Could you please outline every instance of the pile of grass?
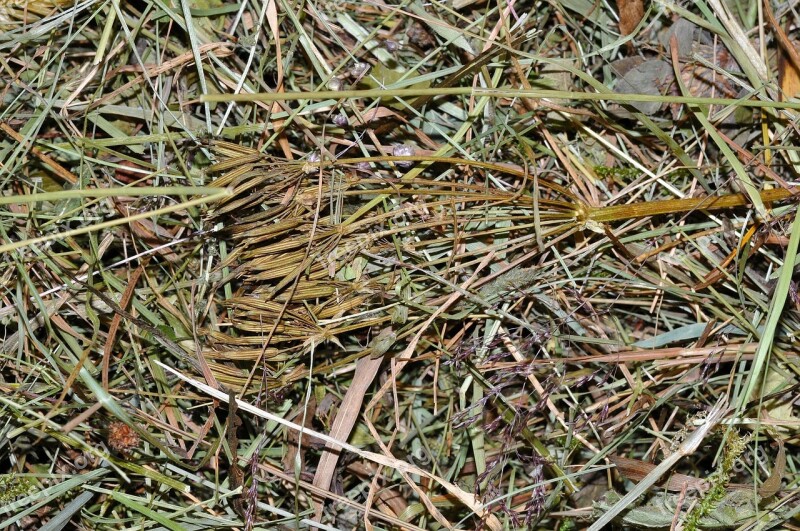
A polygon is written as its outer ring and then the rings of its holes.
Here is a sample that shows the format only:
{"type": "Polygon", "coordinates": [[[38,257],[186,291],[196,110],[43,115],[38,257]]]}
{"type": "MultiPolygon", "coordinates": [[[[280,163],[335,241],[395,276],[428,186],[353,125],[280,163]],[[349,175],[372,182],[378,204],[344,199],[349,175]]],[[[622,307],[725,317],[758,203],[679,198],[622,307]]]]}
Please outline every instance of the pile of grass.
{"type": "Polygon", "coordinates": [[[800,302],[795,276],[798,250],[795,74],[800,68],[792,42],[796,14],[789,9],[753,11],[746,2],[677,5],[618,2],[619,10],[575,0],[539,4],[433,3],[169,3],[6,3],[0,13],[0,95],[0,248],[3,252],[0,363],[0,528],[198,528],[598,529],[611,520],[624,529],[667,527],[682,520],[687,528],[796,525],[797,357],[800,302]]]}

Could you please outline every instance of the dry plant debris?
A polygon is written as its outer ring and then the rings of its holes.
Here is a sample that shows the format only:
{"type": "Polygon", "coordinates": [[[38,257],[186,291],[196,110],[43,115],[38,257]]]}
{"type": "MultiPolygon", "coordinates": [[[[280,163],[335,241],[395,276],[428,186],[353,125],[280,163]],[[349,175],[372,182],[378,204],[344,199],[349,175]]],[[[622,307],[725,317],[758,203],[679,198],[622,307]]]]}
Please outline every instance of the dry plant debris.
{"type": "Polygon", "coordinates": [[[419,2],[152,2],[0,0],[0,324],[0,529],[601,529],[798,528],[798,332],[800,328],[797,116],[800,22],[793,2],[698,1],[419,2]]]}

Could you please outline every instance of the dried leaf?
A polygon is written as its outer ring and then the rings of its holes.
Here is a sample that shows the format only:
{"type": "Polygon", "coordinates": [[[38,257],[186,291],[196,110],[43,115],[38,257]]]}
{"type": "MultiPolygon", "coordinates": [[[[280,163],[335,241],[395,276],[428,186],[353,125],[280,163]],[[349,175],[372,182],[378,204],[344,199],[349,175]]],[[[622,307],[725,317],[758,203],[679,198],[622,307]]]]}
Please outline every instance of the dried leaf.
{"type": "Polygon", "coordinates": [[[781,482],[785,471],[786,461],[786,455],[783,441],[779,439],[778,441],[779,449],[778,455],[769,478],[765,480],[758,490],[758,494],[763,498],[768,498],[773,496],[779,492],[781,487],[781,482]]]}
{"type": "Polygon", "coordinates": [[[643,0],[617,0],[617,4],[620,18],[619,26],[621,35],[630,35],[636,28],[644,16],[644,7],[643,0]]]}
{"type": "MultiPolygon", "coordinates": [[[[657,465],[639,460],[627,458],[617,455],[608,455],[609,460],[615,465],[622,476],[632,481],[637,482],[646,477],[657,465]]],[[[666,489],[667,491],[680,492],[685,488],[703,491],[707,488],[708,484],[706,480],[678,473],[674,473],[655,484],[657,488],[666,489]]]]}
{"type": "MultiPolygon", "coordinates": [[[[778,72],[783,99],[796,98],[800,93],[800,71],[790,59],[787,53],[783,52],[779,54],[778,72]]],[[[797,41],[790,41],[790,45],[796,50],[800,49],[798,45],[797,41]]]]}
{"type": "MultiPolygon", "coordinates": [[[[643,62],[625,72],[622,78],[617,81],[615,88],[616,92],[627,94],[640,94],[661,95],[667,92],[674,76],[672,66],[664,61],[655,59],[643,62]]],[[[649,115],[655,114],[663,105],[659,102],[634,102],[630,105],[643,113],[649,115]]],[[[627,68],[630,62],[618,64],[623,69],[627,68]]]]}

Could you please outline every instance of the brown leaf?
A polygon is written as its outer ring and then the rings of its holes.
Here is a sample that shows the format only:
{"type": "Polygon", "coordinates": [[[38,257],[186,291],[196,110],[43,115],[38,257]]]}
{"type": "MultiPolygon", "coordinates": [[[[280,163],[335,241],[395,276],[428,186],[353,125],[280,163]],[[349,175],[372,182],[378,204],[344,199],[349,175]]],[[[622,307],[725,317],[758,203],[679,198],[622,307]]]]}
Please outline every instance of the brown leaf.
{"type": "Polygon", "coordinates": [[[362,113],[362,117],[365,123],[367,123],[380,120],[388,117],[400,120],[404,122],[407,121],[401,116],[395,112],[388,108],[379,106],[373,109],[371,109],[362,113]]]}
{"type": "MultiPolygon", "coordinates": [[[[714,70],[698,62],[687,62],[682,65],[681,74],[682,81],[692,95],[696,97],[719,97],[736,98],[738,91],[736,85],[729,79],[721,75],[714,70]]],[[[695,43],[693,50],[694,54],[717,66],[721,69],[731,72],[738,72],[739,68],[734,58],[725,48],[695,43]]]]}
{"type": "Polygon", "coordinates": [[[778,44],[780,48],[778,56],[778,73],[783,99],[796,97],[800,91],[800,56],[796,41],[790,40],[786,32],[780,25],[778,21],[775,17],[771,7],[768,2],[764,4],[764,11],[769,24],[772,28],[778,44]]]}
{"type": "Polygon", "coordinates": [[[765,480],[757,492],[763,498],[768,498],[773,496],[779,492],[781,487],[781,482],[785,471],[786,463],[786,455],[783,441],[779,439],[777,442],[779,446],[779,451],[771,473],[767,480],[765,480]]]}
{"type": "Polygon", "coordinates": [[[397,489],[387,488],[378,492],[375,503],[377,508],[383,513],[395,517],[399,517],[408,507],[408,502],[404,496],[397,489]]]}
{"type": "Polygon", "coordinates": [[[629,35],[634,31],[644,15],[644,7],[643,0],[617,0],[617,4],[620,18],[619,27],[621,35],[629,35]]]}
{"type": "MultiPolygon", "coordinates": [[[[800,71],[794,64],[787,53],[782,51],[779,56],[778,71],[783,100],[787,99],[797,97],[800,92],[800,71]]],[[[791,45],[796,49],[798,49],[796,41],[790,41],[791,45]]]]}
{"type": "MultiPolygon", "coordinates": [[[[698,61],[681,62],[680,77],[682,82],[692,97],[711,97],[734,98],[738,97],[738,88],[732,80],[720,74],[715,70],[698,61]]],[[[723,47],[717,47],[696,42],[692,44],[692,54],[701,58],[708,64],[713,64],[721,70],[732,72],[739,72],[740,68],[731,54],[723,47]]],[[[670,104],[674,120],[678,118],[683,110],[683,104],[670,104]]],[[[673,86],[670,93],[677,94],[677,89],[673,86]]]]}
{"type": "MultiPolygon", "coordinates": [[[[654,464],[634,459],[627,458],[617,455],[609,455],[608,458],[617,468],[621,475],[627,479],[637,482],[645,477],[657,467],[654,464]]],[[[673,473],[668,477],[662,478],[661,482],[657,483],[658,487],[669,491],[680,492],[687,486],[701,491],[707,489],[707,482],[702,479],[678,473],[673,473]]]]}

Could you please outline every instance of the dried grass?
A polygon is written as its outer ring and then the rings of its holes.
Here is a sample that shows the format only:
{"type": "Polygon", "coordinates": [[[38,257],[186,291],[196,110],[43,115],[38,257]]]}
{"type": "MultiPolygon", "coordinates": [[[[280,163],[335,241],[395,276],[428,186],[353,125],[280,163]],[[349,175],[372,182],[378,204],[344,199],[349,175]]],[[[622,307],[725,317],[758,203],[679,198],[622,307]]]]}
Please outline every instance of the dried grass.
{"type": "Polygon", "coordinates": [[[612,521],[621,528],[797,527],[798,339],[800,304],[795,273],[798,255],[796,118],[795,12],[785,5],[761,14],[746,2],[643,5],[635,0],[618,2],[624,31],[609,6],[572,0],[538,4],[400,4],[145,2],[16,3],[0,5],[0,95],[0,247],[3,251],[0,362],[0,528],[197,528],[598,529],[612,521]]]}

